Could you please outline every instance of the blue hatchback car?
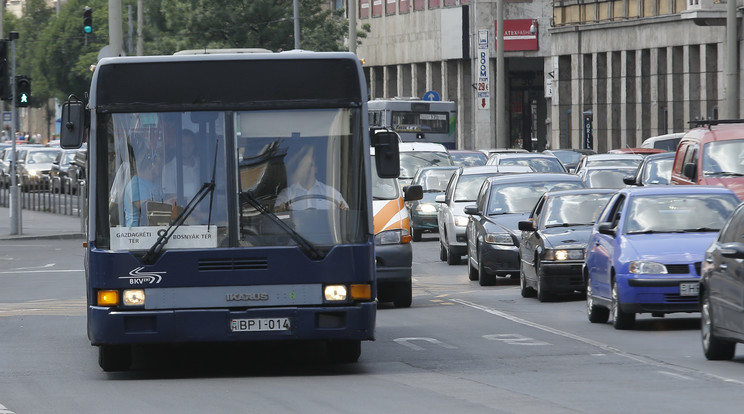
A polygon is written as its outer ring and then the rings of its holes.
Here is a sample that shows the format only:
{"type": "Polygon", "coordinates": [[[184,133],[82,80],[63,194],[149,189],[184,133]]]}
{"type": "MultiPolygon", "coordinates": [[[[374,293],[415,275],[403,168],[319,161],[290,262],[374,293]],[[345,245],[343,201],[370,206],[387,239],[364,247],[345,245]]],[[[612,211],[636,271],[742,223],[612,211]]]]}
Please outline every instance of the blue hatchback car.
{"type": "Polygon", "coordinates": [[[654,317],[675,312],[698,312],[700,308],[698,295],[701,264],[707,247],[715,240],[718,232],[739,203],[735,194],[727,188],[697,186],[656,186],[627,188],[619,191],[609,202],[596,221],[589,239],[583,272],[586,283],[586,302],[588,319],[594,323],[604,323],[611,317],[615,329],[632,329],[637,313],[651,313],[654,317]]]}

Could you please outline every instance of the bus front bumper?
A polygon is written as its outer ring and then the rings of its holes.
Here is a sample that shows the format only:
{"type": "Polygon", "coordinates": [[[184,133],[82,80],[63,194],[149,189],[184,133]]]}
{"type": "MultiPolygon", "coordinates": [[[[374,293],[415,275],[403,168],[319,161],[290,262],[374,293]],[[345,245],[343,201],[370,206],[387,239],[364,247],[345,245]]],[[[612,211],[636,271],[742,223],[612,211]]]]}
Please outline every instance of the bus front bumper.
{"type": "Polygon", "coordinates": [[[226,309],[199,309],[118,311],[108,307],[88,306],[88,335],[92,345],[143,344],[268,341],[283,340],[374,340],[374,330],[377,306],[375,302],[364,302],[347,306],[331,307],[286,307],[232,310],[226,309]],[[235,321],[260,320],[288,321],[288,330],[234,331],[235,321]]]}

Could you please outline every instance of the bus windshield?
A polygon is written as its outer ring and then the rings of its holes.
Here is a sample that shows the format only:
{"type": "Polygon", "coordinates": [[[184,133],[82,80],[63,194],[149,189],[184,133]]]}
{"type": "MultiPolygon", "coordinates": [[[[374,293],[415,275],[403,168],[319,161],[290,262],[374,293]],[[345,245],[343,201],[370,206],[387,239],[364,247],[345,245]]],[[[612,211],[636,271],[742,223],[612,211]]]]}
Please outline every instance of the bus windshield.
{"type": "Polygon", "coordinates": [[[117,113],[107,116],[107,173],[109,193],[108,214],[110,247],[115,250],[148,250],[157,240],[159,233],[176,219],[191,203],[196,205],[166,244],[165,249],[269,246],[283,246],[304,243],[321,246],[364,241],[363,192],[361,163],[353,163],[355,150],[361,158],[361,146],[352,139],[351,126],[359,115],[355,109],[315,109],[311,110],[270,110],[235,112],[117,113]],[[214,180],[214,190],[200,201],[194,199],[195,194],[214,180]]]}

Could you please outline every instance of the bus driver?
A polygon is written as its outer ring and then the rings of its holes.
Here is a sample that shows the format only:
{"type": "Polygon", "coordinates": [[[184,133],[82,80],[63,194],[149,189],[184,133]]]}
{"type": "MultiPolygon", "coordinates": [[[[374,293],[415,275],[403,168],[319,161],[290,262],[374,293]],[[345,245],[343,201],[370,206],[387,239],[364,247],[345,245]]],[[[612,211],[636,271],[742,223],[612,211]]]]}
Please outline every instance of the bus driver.
{"type": "Polygon", "coordinates": [[[290,176],[290,185],[278,194],[275,204],[275,210],[280,211],[310,209],[329,209],[338,207],[344,210],[348,209],[348,205],[338,190],[321,182],[316,179],[317,167],[313,148],[311,147],[300,156],[300,160],[296,162],[296,167],[294,171],[290,176]]]}

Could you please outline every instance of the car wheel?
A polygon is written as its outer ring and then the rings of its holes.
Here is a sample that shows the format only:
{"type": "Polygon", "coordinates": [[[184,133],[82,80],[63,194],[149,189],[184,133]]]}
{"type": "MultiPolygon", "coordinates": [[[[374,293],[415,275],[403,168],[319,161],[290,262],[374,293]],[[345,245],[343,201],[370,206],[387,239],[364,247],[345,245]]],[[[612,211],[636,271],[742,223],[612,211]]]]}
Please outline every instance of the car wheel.
{"type": "Polygon", "coordinates": [[[496,275],[488,275],[483,266],[483,260],[479,255],[478,262],[478,280],[480,286],[491,286],[496,284],[496,275]]]}
{"type": "Polygon", "coordinates": [[[468,276],[470,281],[474,281],[478,280],[479,276],[479,273],[477,268],[472,264],[470,256],[470,255],[469,251],[467,256],[468,272],[468,276]]]}
{"type": "Polygon", "coordinates": [[[339,340],[337,341],[329,341],[327,344],[327,355],[330,362],[335,363],[352,363],[356,362],[361,354],[361,340],[339,340]]]}
{"type": "Polygon", "coordinates": [[[129,369],[131,362],[131,347],[124,345],[99,345],[99,365],[105,372],[116,371],[121,371],[129,369]]]}
{"type": "Polygon", "coordinates": [[[710,304],[709,294],[706,292],[702,295],[701,314],[701,336],[703,349],[705,357],[709,360],[731,360],[735,354],[736,342],[724,340],[717,337],[713,334],[714,322],[710,304]]]}
{"type": "Polygon", "coordinates": [[[461,257],[458,255],[452,253],[451,248],[446,250],[446,260],[448,265],[459,265],[461,262],[461,257]]]}
{"type": "Polygon", "coordinates": [[[535,260],[534,267],[536,276],[537,292],[537,298],[540,302],[544,302],[549,301],[553,296],[546,290],[543,279],[540,273],[540,265],[539,260],[535,260]]]}
{"type": "Polygon", "coordinates": [[[421,241],[422,239],[422,231],[418,230],[412,225],[411,226],[412,236],[412,240],[415,242],[421,241]]]}
{"type": "Polygon", "coordinates": [[[593,298],[593,294],[590,282],[587,276],[586,283],[586,300],[587,314],[588,318],[591,323],[606,323],[609,318],[609,311],[607,308],[599,306],[595,304],[593,298]]]}
{"type": "Polygon", "coordinates": [[[407,308],[411,306],[412,302],[412,284],[409,280],[408,282],[397,284],[394,296],[393,303],[396,308],[407,308]]]}
{"type": "Polygon", "coordinates": [[[632,329],[635,323],[635,313],[629,313],[623,312],[620,308],[619,294],[616,280],[613,280],[612,289],[612,299],[610,313],[611,313],[613,325],[616,329],[621,330],[632,329]]]}
{"type": "Polygon", "coordinates": [[[526,298],[530,297],[534,297],[536,293],[535,290],[527,285],[526,277],[522,269],[520,269],[520,293],[522,297],[526,298]]]}

